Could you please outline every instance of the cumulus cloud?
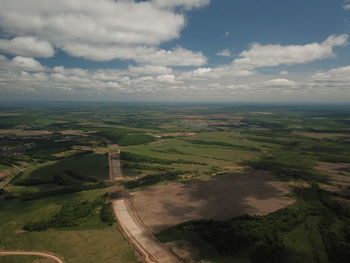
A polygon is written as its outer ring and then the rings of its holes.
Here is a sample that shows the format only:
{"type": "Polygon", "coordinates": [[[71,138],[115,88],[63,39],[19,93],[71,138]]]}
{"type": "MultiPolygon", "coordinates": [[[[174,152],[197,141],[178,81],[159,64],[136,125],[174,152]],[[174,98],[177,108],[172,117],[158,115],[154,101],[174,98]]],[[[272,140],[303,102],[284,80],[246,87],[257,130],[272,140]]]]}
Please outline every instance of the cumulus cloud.
{"type": "Polygon", "coordinates": [[[282,75],[287,75],[290,73],[288,71],[284,70],[285,71],[280,71],[279,74],[282,75]]]}
{"type": "Polygon", "coordinates": [[[146,65],[144,66],[130,66],[129,65],[128,70],[131,74],[134,73],[142,75],[164,75],[172,73],[172,69],[167,67],[161,66],[146,65]]]}
{"type": "Polygon", "coordinates": [[[31,57],[37,57],[48,58],[54,56],[54,49],[50,43],[46,41],[41,41],[34,37],[16,37],[10,40],[4,39],[0,39],[0,51],[10,54],[18,55],[22,56],[31,57]]]}
{"type": "Polygon", "coordinates": [[[344,8],[346,10],[350,10],[350,0],[345,0],[344,3],[343,9],[344,8]]]}
{"type": "Polygon", "coordinates": [[[129,60],[133,60],[139,63],[145,64],[149,64],[157,66],[199,66],[207,63],[207,58],[200,52],[195,52],[179,47],[172,50],[166,50],[153,47],[140,47],[118,46],[113,46],[113,45],[101,47],[87,44],[74,44],[70,45],[66,45],[62,48],[72,56],[88,58],[88,59],[96,61],[103,61],[115,59],[129,60]]]}
{"type": "Polygon", "coordinates": [[[0,55],[0,68],[9,70],[22,71],[28,71],[32,72],[39,71],[44,71],[45,69],[38,61],[32,58],[25,57],[19,56],[14,57],[12,60],[9,60],[5,57],[0,55]]]}
{"type": "Polygon", "coordinates": [[[293,81],[286,79],[280,78],[276,78],[278,79],[272,79],[263,83],[263,86],[270,87],[282,87],[280,88],[287,87],[296,87],[297,85],[297,83],[293,81]]]}
{"type": "Polygon", "coordinates": [[[240,53],[238,58],[233,61],[233,65],[237,66],[237,67],[250,69],[267,66],[290,65],[310,62],[335,56],[333,48],[337,46],[343,46],[347,44],[348,35],[345,34],[341,35],[335,35],[328,37],[323,43],[314,43],[303,45],[289,45],[285,46],[279,45],[261,45],[257,43],[252,45],[249,50],[246,50],[240,53]]]}
{"type": "Polygon", "coordinates": [[[310,86],[315,88],[331,88],[344,89],[349,91],[350,93],[350,66],[344,66],[346,67],[341,67],[329,70],[330,71],[315,73],[317,74],[312,75],[310,83],[310,86]]]}
{"type": "Polygon", "coordinates": [[[199,8],[208,5],[210,2],[210,0],[152,0],[152,4],[153,3],[157,6],[161,7],[162,8],[169,8],[182,7],[189,10],[193,8],[199,8]]]}
{"type": "Polygon", "coordinates": [[[216,54],[219,56],[230,57],[231,55],[231,53],[229,49],[224,49],[220,51],[216,54]]]}
{"type": "Polygon", "coordinates": [[[170,74],[165,74],[167,75],[161,75],[156,77],[156,80],[160,82],[171,83],[175,83],[176,81],[176,79],[174,75],[170,74]]]}
{"type": "Polygon", "coordinates": [[[186,9],[198,8],[208,4],[210,0],[170,0],[164,1],[160,0],[148,1],[124,0],[117,1],[111,0],[34,0],[30,1],[14,0],[1,0],[0,5],[0,19],[1,29],[9,35],[16,37],[10,41],[5,39],[0,42],[0,49],[8,53],[25,56],[38,57],[49,57],[53,55],[53,49],[51,45],[63,50],[71,56],[80,57],[96,61],[109,61],[115,59],[133,60],[142,64],[184,66],[199,66],[205,64],[207,59],[202,53],[190,51],[183,48],[175,48],[171,50],[163,50],[158,47],[161,43],[178,38],[186,23],[185,13],[176,11],[175,7],[182,7],[186,9]]]}
{"type": "Polygon", "coordinates": [[[185,24],[185,19],[183,15],[159,8],[149,2],[102,0],[97,1],[93,0],[34,0],[30,1],[14,0],[2,0],[0,4],[0,23],[3,29],[8,32],[17,35],[38,35],[46,39],[55,43],[76,42],[98,43],[149,44],[157,44],[179,37],[180,31],[185,24]]]}

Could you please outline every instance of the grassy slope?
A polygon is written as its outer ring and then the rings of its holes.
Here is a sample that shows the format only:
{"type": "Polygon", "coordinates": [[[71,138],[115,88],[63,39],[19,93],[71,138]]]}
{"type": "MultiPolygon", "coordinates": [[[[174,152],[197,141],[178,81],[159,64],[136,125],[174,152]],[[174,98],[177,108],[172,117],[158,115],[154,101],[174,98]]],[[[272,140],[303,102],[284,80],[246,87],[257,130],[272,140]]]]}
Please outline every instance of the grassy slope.
{"type": "Polygon", "coordinates": [[[92,200],[104,194],[107,190],[93,190],[80,193],[52,197],[36,201],[25,202],[16,200],[3,202],[0,203],[0,247],[4,249],[13,250],[35,250],[50,251],[62,256],[66,259],[67,263],[110,262],[118,262],[122,263],[135,262],[133,251],[121,234],[115,226],[110,227],[100,222],[99,216],[95,215],[89,220],[78,227],[61,229],[51,229],[41,232],[32,232],[16,234],[15,231],[21,229],[28,221],[45,219],[53,215],[58,212],[60,206],[63,202],[77,200],[92,200]]]}
{"type": "Polygon", "coordinates": [[[52,162],[41,165],[36,166],[26,169],[23,174],[18,180],[33,179],[51,179],[54,175],[62,173],[68,169],[78,173],[84,175],[95,178],[99,180],[102,180],[106,178],[108,174],[108,163],[107,156],[98,154],[89,154],[91,155],[79,156],[61,160],[56,162],[52,162]]]}

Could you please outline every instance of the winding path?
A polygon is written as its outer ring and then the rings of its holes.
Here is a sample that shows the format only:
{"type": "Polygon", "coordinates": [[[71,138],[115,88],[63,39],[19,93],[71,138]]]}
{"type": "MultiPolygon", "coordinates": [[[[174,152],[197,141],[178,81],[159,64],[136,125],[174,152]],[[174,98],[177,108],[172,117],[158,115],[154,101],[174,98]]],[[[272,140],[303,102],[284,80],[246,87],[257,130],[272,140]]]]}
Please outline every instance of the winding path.
{"type": "Polygon", "coordinates": [[[47,252],[43,252],[27,251],[0,251],[0,256],[18,255],[36,256],[39,256],[48,258],[53,260],[57,262],[58,263],[65,263],[63,259],[59,258],[59,257],[47,252]]]}

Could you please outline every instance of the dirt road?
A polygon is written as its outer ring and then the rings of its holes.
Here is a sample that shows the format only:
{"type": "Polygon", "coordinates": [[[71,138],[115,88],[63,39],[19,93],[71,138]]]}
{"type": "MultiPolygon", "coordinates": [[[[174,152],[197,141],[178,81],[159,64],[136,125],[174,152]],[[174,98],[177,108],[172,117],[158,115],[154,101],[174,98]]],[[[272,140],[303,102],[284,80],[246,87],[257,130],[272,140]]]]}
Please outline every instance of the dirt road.
{"type": "Polygon", "coordinates": [[[183,261],[170,251],[161,243],[154,237],[150,230],[148,230],[141,220],[137,215],[134,209],[126,199],[120,199],[113,202],[113,208],[119,222],[120,228],[123,233],[131,243],[143,257],[145,263],[183,263],[183,261]]]}
{"type": "Polygon", "coordinates": [[[4,181],[0,182],[0,189],[5,187],[18,173],[23,172],[24,169],[23,168],[15,167],[17,169],[10,174],[12,175],[7,176],[4,181]]]}
{"type": "MultiPolygon", "coordinates": [[[[144,263],[184,263],[182,260],[170,251],[160,242],[156,239],[151,231],[146,227],[138,216],[135,210],[126,197],[113,201],[113,210],[118,220],[120,230],[135,248],[143,257],[144,263]]],[[[109,153],[110,171],[110,180],[116,180],[122,177],[122,172],[120,166],[119,151],[118,153],[109,153]]]]}
{"type": "Polygon", "coordinates": [[[27,251],[0,251],[0,256],[17,255],[37,256],[39,256],[51,259],[57,262],[58,263],[65,263],[63,259],[59,258],[59,257],[47,252],[43,252],[27,251]]]}
{"type": "Polygon", "coordinates": [[[110,152],[109,155],[109,175],[110,179],[112,182],[115,181],[122,179],[122,175],[120,157],[120,152],[118,148],[118,152],[110,152]]]}

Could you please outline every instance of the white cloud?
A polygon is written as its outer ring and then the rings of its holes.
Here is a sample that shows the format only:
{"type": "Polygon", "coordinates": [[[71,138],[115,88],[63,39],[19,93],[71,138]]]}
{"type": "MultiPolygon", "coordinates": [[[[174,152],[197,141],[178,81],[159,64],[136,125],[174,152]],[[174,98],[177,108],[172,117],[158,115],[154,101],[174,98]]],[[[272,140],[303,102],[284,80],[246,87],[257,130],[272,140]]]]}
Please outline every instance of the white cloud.
{"type": "Polygon", "coordinates": [[[129,65],[128,70],[130,73],[134,73],[142,75],[164,75],[172,73],[172,69],[167,67],[161,66],[146,65],[144,66],[130,66],[129,65]]]}
{"type": "Polygon", "coordinates": [[[231,55],[231,53],[229,49],[224,49],[220,51],[216,54],[219,56],[230,57],[231,55]]]}
{"type": "Polygon", "coordinates": [[[0,23],[4,31],[17,35],[36,35],[55,43],[78,42],[97,43],[148,44],[157,44],[179,37],[180,31],[185,24],[185,19],[183,15],[159,8],[148,2],[121,1],[107,0],[33,0],[29,1],[15,0],[2,0],[0,3],[0,23]]]}
{"type": "Polygon", "coordinates": [[[263,86],[272,87],[282,87],[280,88],[287,87],[295,87],[297,86],[296,82],[287,79],[279,78],[277,79],[272,79],[263,83],[263,86]]]}
{"type": "Polygon", "coordinates": [[[282,75],[288,75],[289,73],[290,72],[283,70],[285,71],[280,71],[279,74],[282,75]]]}
{"type": "Polygon", "coordinates": [[[344,8],[346,10],[350,10],[350,0],[345,0],[344,3],[343,9],[344,8]]]}
{"type": "Polygon", "coordinates": [[[341,67],[329,70],[330,71],[324,72],[320,72],[315,74],[311,77],[310,86],[316,88],[339,88],[344,89],[350,91],[350,66],[344,66],[346,67],[341,67]]]}
{"type": "Polygon", "coordinates": [[[286,46],[278,45],[261,45],[257,43],[252,45],[249,50],[244,51],[240,53],[238,58],[233,61],[233,65],[242,68],[252,69],[255,68],[268,66],[289,65],[304,63],[331,57],[334,56],[333,48],[337,46],[343,46],[347,44],[348,35],[344,34],[342,35],[335,35],[331,36],[321,43],[314,43],[303,45],[290,45],[286,46]]]}
{"type": "Polygon", "coordinates": [[[209,0],[171,0],[163,1],[159,0],[149,1],[123,0],[116,1],[112,0],[33,0],[29,1],[15,0],[0,0],[0,19],[1,29],[9,35],[16,37],[12,40],[2,40],[2,47],[7,53],[36,57],[47,57],[52,56],[52,45],[67,52],[69,55],[99,61],[109,61],[115,59],[129,59],[144,64],[182,66],[199,66],[205,64],[207,59],[202,53],[189,51],[183,48],[175,48],[171,50],[165,50],[158,48],[160,44],[180,37],[181,30],[186,26],[186,18],[184,12],[178,12],[175,7],[181,7],[187,9],[197,8],[209,4],[209,0]],[[17,43],[16,47],[11,44],[17,43]],[[27,36],[37,36],[31,38],[27,36]],[[40,48],[42,53],[38,53],[40,48]]]}
{"type": "Polygon", "coordinates": [[[0,68],[7,70],[22,71],[29,71],[33,72],[38,71],[44,71],[45,69],[38,61],[32,58],[25,57],[19,56],[14,57],[12,60],[9,60],[5,57],[0,55],[0,68]]]}
{"type": "Polygon", "coordinates": [[[179,47],[172,50],[165,50],[152,47],[138,47],[116,46],[106,46],[102,47],[85,44],[73,44],[71,45],[66,45],[62,48],[71,55],[74,56],[87,58],[96,61],[103,61],[115,59],[129,60],[133,60],[139,63],[145,64],[149,64],[157,66],[199,66],[207,63],[207,58],[200,52],[195,52],[179,47]]]}
{"type": "Polygon", "coordinates": [[[0,39],[0,51],[10,54],[18,55],[22,56],[31,57],[37,57],[48,58],[54,56],[54,49],[50,43],[46,41],[41,41],[34,37],[16,37],[10,40],[4,39],[0,39]]]}
{"type": "Polygon", "coordinates": [[[156,76],[156,80],[160,82],[171,83],[175,83],[176,81],[176,79],[174,75],[168,74],[166,75],[161,75],[157,77],[156,76]]]}
{"type": "Polygon", "coordinates": [[[210,2],[210,0],[152,0],[152,4],[153,3],[157,6],[158,6],[162,8],[169,8],[182,7],[186,9],[199,8],[208,5],[210,2]]]}

